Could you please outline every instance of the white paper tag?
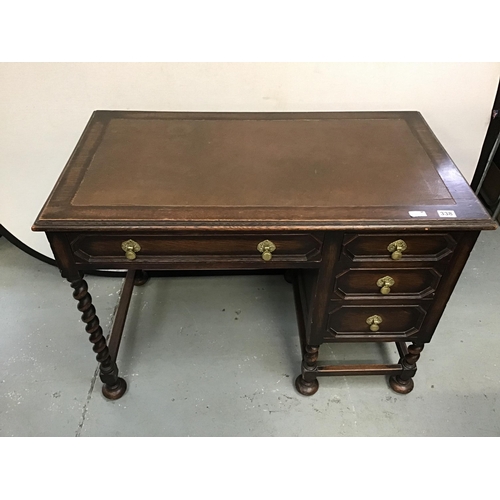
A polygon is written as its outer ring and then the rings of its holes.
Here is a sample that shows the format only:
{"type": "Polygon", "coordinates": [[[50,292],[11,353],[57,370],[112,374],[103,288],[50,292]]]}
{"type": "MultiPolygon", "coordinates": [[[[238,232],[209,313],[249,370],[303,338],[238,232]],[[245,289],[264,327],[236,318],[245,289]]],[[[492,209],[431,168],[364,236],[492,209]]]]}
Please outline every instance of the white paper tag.
{"type": "Polygon", "coordinates": [[[438,210],[437,212],[439,217],[448,218],[456,218],[456,213],[452,210],[438,210]]]}
{"type": "Polygon", "coordinates": [[[426,217],[427,215],[428,214],[424,211],[410,211],[408,212],[411,217],[426,217]]]}

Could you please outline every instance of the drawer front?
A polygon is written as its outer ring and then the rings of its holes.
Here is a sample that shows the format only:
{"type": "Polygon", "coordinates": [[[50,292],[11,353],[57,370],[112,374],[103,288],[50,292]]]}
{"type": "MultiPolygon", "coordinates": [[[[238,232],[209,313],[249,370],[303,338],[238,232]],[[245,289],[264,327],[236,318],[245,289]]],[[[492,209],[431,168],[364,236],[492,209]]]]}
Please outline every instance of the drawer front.
{"type": "Polygon", "coordinates": [[[407,234],[403,233],[369,234],[359,234],[347,233],[344,238],[342,252],[353,262],[374,261],[397,262],[432,261],[440,261],[448,258],[452,255],[457,243],[453,233],[433,233],[407,234]],[[394,244],[395,250],[389,249],[390,245],[400,241],[404,242],[404,250],[394,244]]]}
{"type": "Polygon", "coordinates": [[[378,298],[383,299],[398,298],[419,299],[430,296],[435,293],[441,278],[441,274],[437,269],[431,268],[375,268],[357,267],[342,270],[335,276],[334,291],[336,298],[378,298]]]}
{"type": "Polygon", "coordinates": [[[427,304],[423,303],[412,305],[350,305],[340,302],[333,302],[328,318],[328,327],[324,340],[361,340],[391,340],[404,339],[417,335],[425,318],[427,304]]]}
{"type": "Polygon", "coordinates": [[[179,262],[183,263],[218,262],[250,262],[273,266],[279,263],[321,262],[322,233],[232,233],[178,234],[174,233],[162,234],[102,234],[94,233],[74,236],[71,240],[71,248],[78,261],[94,263],[139,264],[144,263],[179,262]],[[130,240],[128,255],[121,245],[130,240]],[[133,243],[137,243],[138,247],[134,247],[133,243]],[[259,246],[263,242],[269,242],[259,246]]]}

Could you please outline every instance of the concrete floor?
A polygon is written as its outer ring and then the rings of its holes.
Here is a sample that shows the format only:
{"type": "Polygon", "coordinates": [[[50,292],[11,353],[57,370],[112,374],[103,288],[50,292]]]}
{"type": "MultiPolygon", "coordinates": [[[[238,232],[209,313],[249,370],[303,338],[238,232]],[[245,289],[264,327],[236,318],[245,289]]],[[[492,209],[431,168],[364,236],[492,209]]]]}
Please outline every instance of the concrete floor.
{"type": "MultiPolygon", "coordinates": [[[[121,375],[127,380],[129,389],[122,399],[113,403],[102,398],[95,359],[69,287],[55,268],[35,260],[0,237],[0,300],[3,326],[0,336],[0,436],[500,436],[500,235],[500,231],[482,233],[431,343],[422,354],[413,392],[405,397],[391,391],[384,376],[321,378],[319,392],[309,399],[298,394],[292,384],[300,369],[300,354],[291,286],[278,276],[187,277],[151,280],[146,286],[135,289],[118,359],[121,375]]],[[[323,345],[319,359],[365,361],[398,360],[392,344],[323,345]]],[[[104,332],[108,333],[121,286],[121,279],[88,277],[89,286],[104,332]]]]}

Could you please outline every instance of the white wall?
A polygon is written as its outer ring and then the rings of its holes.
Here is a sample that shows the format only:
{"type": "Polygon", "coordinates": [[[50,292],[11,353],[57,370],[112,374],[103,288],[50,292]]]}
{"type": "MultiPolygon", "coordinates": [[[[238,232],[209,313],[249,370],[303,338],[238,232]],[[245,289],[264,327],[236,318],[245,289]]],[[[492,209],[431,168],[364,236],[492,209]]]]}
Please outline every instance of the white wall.
{"type": "Polygon", "coordinates": [[[500,72],[500,63],[131,63],[0,63],[0,223],[26,244],[47,255],[51,254],[44,235],[30,232],[30,227],[65,164],[93,110],[100,109],[215,111],[302,111],[371,110],[419,110],[469,182],[473,175],[487,127],[500,72]]]}

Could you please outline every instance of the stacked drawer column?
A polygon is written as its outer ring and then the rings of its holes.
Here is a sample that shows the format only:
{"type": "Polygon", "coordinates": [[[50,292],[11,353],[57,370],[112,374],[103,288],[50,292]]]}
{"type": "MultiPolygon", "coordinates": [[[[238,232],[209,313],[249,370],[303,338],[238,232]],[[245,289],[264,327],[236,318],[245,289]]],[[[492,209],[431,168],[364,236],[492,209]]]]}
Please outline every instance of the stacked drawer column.
{"type": "Polygon", "coordinates": [[[326,342],[396,342],[400,356],[398,364],[390,365],[366,365],[320,366],[304,362],[302,374],[295,385],[302,394],[301,380],[307,381],[309,389],[314,377],[324,375],[371,374],[389,374],[391,387],[397,392],[406,393],[413,389],[412,378],[416,371],[416,363],[425,344],[430,341],[448,299],[477,237],[477,233],[467,232],[439,232],[402,233],[349,233],[336,233],[329,246],[325,237],[323,264],[318,276],[316,296],[327,295],[323,307],[321,301],[316,302],[318,309],[311,312],[310,327],[307,331],[305,347],[318,346],[326,342]]]}

